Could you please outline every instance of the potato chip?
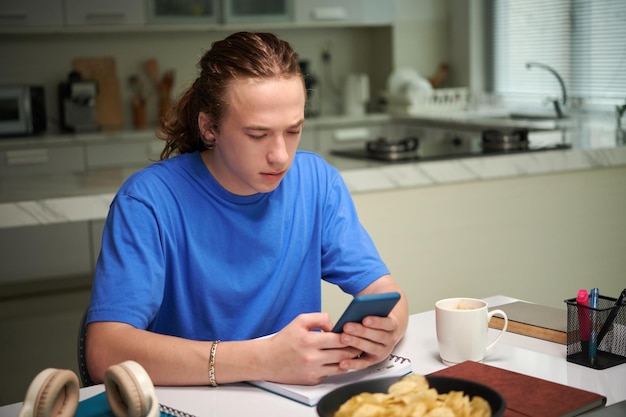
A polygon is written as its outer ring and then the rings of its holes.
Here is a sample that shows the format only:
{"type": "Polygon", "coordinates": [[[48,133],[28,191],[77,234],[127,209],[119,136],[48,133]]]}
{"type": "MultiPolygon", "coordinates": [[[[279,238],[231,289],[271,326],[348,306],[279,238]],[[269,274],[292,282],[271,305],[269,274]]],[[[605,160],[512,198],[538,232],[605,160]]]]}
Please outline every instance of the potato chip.
{"type": "Polygon", "coordinates": [[[491,417],[491,408],[488,402],[483,398],[478,396],[474,396],[471,401],[472,412],[470,413],[470,417],[491,417]]]}
{"type": "Polygon", "coordinates": [[[453,410],[447,407],[443,406],[438,408],[433,409],[427,413],[424,417],[456,417],[456,416],[453,410]]]}
{"type": "Polygon", "coordinates": [[[426,376],[415,374],[410,374],[390,386],[387,393],[362,393],[352,397],[342,404],[333,417],[491,417],[491,409],[489,403],[483,398],[476,396],[472,398],[460,391],[452,391],[440,394],[434,388],[430,388],[426,376]]]}

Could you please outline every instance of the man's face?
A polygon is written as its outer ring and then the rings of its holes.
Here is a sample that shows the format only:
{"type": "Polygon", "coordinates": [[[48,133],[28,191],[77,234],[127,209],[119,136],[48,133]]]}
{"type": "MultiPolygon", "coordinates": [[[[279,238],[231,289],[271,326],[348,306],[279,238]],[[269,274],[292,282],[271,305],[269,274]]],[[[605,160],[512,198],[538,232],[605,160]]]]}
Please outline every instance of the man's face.
{"type": "MultiPolygon", "coordinates": [[[[299,142],[304,120],[305,91],[300,77],[257,80],[234,80],[227,89],[225,100],[227,104],[225,112],[219,131],[212,130],[216,143],[215,149],[204,153],[205,163],[218,182],[228,191],[237,195],[250,195],[272,191],[278,186],[292,164],[299,142]]],[[[203,113],[198,118],[202,126],[203,113]]]]}

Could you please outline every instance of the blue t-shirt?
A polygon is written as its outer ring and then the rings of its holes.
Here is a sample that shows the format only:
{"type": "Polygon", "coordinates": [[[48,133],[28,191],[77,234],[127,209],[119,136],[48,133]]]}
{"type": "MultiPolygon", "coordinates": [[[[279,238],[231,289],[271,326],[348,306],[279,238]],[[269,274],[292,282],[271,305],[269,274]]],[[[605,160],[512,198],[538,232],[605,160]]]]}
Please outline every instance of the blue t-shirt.
{"type": "Polygon", "coordinates": [[[227,191],[213,178],[197,152],[185,154],[154,164],[132,175],[121,187],[111,205],[105,225],[87,321],[112,321],[128,323],[140,329],[197,340],[243,340],[262,336],[279,331],[300,313],[317,312],[321,310],[321,279],[337,284],[347,293],[354,294],[388,272],[369,236],[360,223],[350,195],[338,171],[315,154],[298,151],[289,171],[275,191],[248,196],[237,196],[227,191]]]}

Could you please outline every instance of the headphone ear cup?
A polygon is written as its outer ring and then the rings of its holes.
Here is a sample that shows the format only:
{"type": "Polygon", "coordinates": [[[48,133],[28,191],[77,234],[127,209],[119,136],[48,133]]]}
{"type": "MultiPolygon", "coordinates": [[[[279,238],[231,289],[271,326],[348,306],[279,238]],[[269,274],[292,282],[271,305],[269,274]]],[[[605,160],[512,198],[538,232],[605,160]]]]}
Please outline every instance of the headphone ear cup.
{"type": "Polygon", "coordinates": [[[73,417],[77,409],[79,398],[79,383],[76,374],[69,370],[63,370],[48,368],[38,374],[32,382],[29,388],[21,411],[19,417],[73,417]]]}
{"type": "Polygon", "coordinates": [[[152,382],[146,372],[138,363],[131,361],[127,361],[116,365],[109,367],[105,373],[105,386],[107,399],[112,410],[116,417],[145,417],[152,416],[159,411],[156,396],[152,382]]]}
{"type": "Polygon", "coordinates": [[[116,417],[144,417],[148,408],[141,393],[137,382],[130,372],[124,367],[120,365],[114,365],[107,369],[105,376],[105,383],[107,399],[112,410],[116,417]]]}

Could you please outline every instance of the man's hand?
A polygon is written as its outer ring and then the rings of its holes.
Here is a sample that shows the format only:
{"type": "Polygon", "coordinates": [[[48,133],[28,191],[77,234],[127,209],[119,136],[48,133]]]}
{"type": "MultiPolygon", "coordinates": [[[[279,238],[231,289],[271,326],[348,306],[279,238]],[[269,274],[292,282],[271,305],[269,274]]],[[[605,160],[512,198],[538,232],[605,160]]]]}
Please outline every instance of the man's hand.
{"type": "Polygon", "coordinates": [[[351,358],[358,356],[362,351],[342,342],[339,334],[331,332],[332,323],[327,313],[310,313],[300,315],[279,332],[269,338],[262,340],[267,343],[263,348],[266,353],[267,380],[284,383],[311,385],[320,383],[325,377],[345,373],[347,369],[340,367],[340,363],[351,358]]]}

